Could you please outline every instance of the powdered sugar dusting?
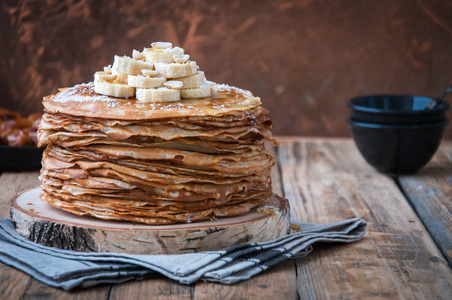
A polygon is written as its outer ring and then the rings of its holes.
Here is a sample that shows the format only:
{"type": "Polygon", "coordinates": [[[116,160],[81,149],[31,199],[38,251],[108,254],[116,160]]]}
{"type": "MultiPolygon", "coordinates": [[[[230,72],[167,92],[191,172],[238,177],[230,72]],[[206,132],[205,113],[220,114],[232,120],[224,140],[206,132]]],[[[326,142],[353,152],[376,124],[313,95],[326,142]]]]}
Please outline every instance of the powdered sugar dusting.
{"type": "Polygon", "coordinates": [[[215,85],[215,89],[216,88],[219,90],[232,90],[233,88],[233,87],[227,84],[217,84],[211,81],[207,81],[207,83],[211,85],[215,85]]]}
{"type": "Polygon", "coordinates": [[[52,101],[61,103],[65,103],[69,101],[79,102],[94,101],[98,101],[107,102],[106,106],[111,108],[119,106],[119,100],[110,97],[105,95],[99,94],[94,92],[94,86],[93,81],[89,83],[85,83],[76,85],[70,88],[66,89],[55,96],[52,101]]]}
{"type": "Polygon", "coordinates": [[[217,103],[213,103],[213,108],[218,109],[224,109],[225,107],[225,105],[223,104],[217,103]]]}
{"type": "Polygon", "coordinates": [[[49,100],[53,102],[60,103],[60,106],[69,108],[73,107],[85,112],[88,115],[96,115],[98,110],[105,113],[111,118],[125,119],[128,111],[136,110],[141,112],[143,118],[152,119],[154,115],[160,115],[160,111],[166,111],[184,115],[186,111],[196,115],[214,114],[214,115],[223,113],[232,109],[240,109],[240,107],[255,106],[260,103],[260,99],[253,96],[251,92],[225,84],[217,84],[208,80],[207,84],[211,90],[211,97],[203,99],[186,99],[182,101],[170,102],[161,102],[155,103],[138,101],[132,97],[128,100],[115,98],[110,96],[99,94],[94,91],[94,82],[75,85],[74,87],[63,89],[56,95],[49,100]]]}
{"type": "Polygon", "coordinates": [[[189,106],[182,104],[184,103],[171,103],[171,104],[160,106],[159,109],[175,109],[179,110],[196,109],[196,110],[199,109],[193,106],[187,105],[189,106]]]}
{"type": "Polygon", "coordinates": [[[211,81],[207,81],[207,82],[211,87],[211,94],[216,97],[220,97],[221,98],[225,96],[221,94],[235,94],[235,98],[255,98],[253,94],[249,91],[245,90],[225,84],[218,84],[211,81]]]}
{"type": "Polygon", "coordinates": [[[178,53],[183,53],[184,51],[185,50],[179,47],[173,47],[175,48],[170,48],[158,49],[161,51],[166,53],[170,53],[172,52],[176,53],[180,52],[178,53]]]}

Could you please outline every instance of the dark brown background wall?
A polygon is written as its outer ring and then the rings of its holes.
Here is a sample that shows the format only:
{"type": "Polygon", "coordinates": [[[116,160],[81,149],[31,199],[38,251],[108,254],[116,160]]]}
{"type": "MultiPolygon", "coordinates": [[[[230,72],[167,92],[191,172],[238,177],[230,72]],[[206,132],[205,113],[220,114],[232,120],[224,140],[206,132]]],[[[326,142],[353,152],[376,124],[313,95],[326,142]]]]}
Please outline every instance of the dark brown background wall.
{"type": "MultiPolygon", "coordinates": [[[[260,96],[275,122],[274,133],[281,135],[348,136],[349,130],[346,121],[348,113],[345,103],[351,96],[373,93],[412,93],[435,96],[452,83],[452,1],[435,0],[365,1],[338,0],[262,1],[162,1],[1,1],[0,64],[0,106],[20,111],[25,114],[41,110],[41,97],[56,92],[58,88],[92,80],[94,72],[113,62],[113,54],[131,54],[132,49],[141,49],[154,41],[169,41],[184,48],[205,72],[208,79],[248,89],[260,96]]],[[[447,137],[452,138],[452,126],[448,127],[447,137]]]]}

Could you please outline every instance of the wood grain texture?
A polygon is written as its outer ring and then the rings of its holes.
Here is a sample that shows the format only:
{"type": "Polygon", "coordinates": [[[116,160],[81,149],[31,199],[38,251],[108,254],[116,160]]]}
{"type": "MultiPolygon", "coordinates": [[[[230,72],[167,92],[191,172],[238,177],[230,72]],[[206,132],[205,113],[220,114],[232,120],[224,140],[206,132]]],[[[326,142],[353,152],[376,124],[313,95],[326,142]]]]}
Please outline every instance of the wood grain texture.
{"type": "Polygon", "coordinates": [[[37,187],[40,183],[38,177],[40,172],[24,172],[20,173],[4,173],[0,174],[0,217],[5,218],[9,218],[10,214],[11,200],[19,193],[25,190],[37,187]]]}
{"type": "MultiPolygon", "coordinates": [[[[20,0],[0,2],[0,106],[28,113],[42,110],[41,100],[43,96],[57,92],[57,88],[92,81],[94,72],[113,62],[113,55],[131,54],[133,48],[140,50],[152,41],[165,40],[184,47],[210,80],[251,90],[255,95],[260,96],[275,122],[274,132],[279,135],[350,136],[349,129],[345,121],[348,113],[345,103],[349,98],[357,95],[377,93],[411,93],[437,96],[452,83],[450,54],[452,50],[452,1],[410,0],[357,1],[349,0],[330,1],[310,0],[261,1],[255,0],[229,2],[225,0],[216,1],[156,0],[82,1],[68,0],[58,1],[20,0]]],[[[452,126],[448,126],[447,137],[452,138],[452,126]]]]}
{"type": "Polygon", "coordinates": [[[340,245],[316,246],[314,253],[307,258],[297,260],[298,288],[299,296],[303,299],[328,299],[332,298],[375,299],[401,298],[416,299],[448,299],[452,292],[452,271],[421,222],[392,179],[375,171],[365,163],[351,140],[300,140],[293,142],[280,143],[278,147],[278,159],[281,165],[283,187],[286,197],[290,200],[294,219],[324,224],[349,218],[360,217],[368,222],[368,232],[362,241],[349,245],[340,245]]]}
{"type": "Polygon", "coordinates": [[[212,299],[228,299],[233,300],[240,299],[244,300],[249,299],[260,299],[264,300],[283,299],[297,299],[296,288],[296,278],[295,269],[293,266],[293,261],[286,261],[254,277],[249,280],[232,285],[225,285],[200,282],[196,284],[193,300],[212,299]]]}
{"type": "Polygon", "coordinates": [[[416,212],[434,239],[450,266],[452,266],[452,141],[444,142],[441,147],[429,164],[419,172],[413,175],[399,177],[400,185],[405,194],[416,212]]]}
{"type": "Polygon", "coordinates": [[[96,299],[100,300],[105,299],[109,299],[110,286],[105,285],[103,286],[99,286],[93,289],[82,289],[75,291],[66,291],[50,287],[35,280],[31,279],[26,289],[21,297],[16,299],[44,299],[48,300],[52,299],[59,300],[65,299],[66,300],[77,300],[96,299]]]}
{"type": "Polygon", "coordinates": [[[277,156],[277,152],[276,148],[273,144],[269,143],[265,144],[267,150],[269,150],[271,154],[275,159],[275,164],[271,169],[272,186],[273,192],[274,193],[282,197],[284,197],[284,193],[282,188],[282,184],[280,171],[280,167],[279,163],[276,158],[277,156]]]}
{"type": "MultiPolygon", "coordinates": [[[[83,290],[76,293],[64,291],[50,287],[35,280],[23,272],[0,263],[0,299],[65,299],[69,300],[82,299],[107,299],[110,287],[106,286],[87,290],[83,290]]],[[[11,199],[21,192],[38,186],[39,182],[38,177],[40,172],[22,172],[20,173],[2,173],[0,176],[0,217],[5,218],[9,218],[11,202],[11,199]]]]}
{"type": "MultiPolygon", "coordinates": [[[[13,197],[22,190],[35,187],[39,184],[37,172],[25,172],[21,173],[4,173],[0,175],[0,217],[5,218],[9,218],[10,202],[13,197]]],[[[19,299],[27,288],[27,285],[34,281],[27,275],[20,271],[0,263],[0,299],[19,299]]]]}
{"type": "Polygon", "coordinates": [[[183,285],[165,278],[157,278],[149,280],[128,282],[124,284],[116,285],[112,286],[108,300],[138,299],[179,299],[184,300],[193,299],[193,295],[195,289],[194,285],[183,285]]]}

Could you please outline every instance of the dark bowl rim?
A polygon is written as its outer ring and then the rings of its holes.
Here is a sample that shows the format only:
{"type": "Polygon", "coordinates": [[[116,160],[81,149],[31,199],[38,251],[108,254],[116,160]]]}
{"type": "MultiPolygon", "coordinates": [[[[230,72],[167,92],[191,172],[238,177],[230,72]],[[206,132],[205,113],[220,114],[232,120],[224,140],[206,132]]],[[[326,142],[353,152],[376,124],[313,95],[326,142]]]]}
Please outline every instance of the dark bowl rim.
{"type": "Polygon", "coordinates": [[[428,128],[441,127],[446,126],[449,122],[449,120],[447,119],[443,121],[439,122],[432,123],[416,124],[406,124],[398,125],[384,124],[370,123],[355,121],[349,119],[348,118],[347,123],[352,126],[365,128],[380,129],[411,129],[428,128]]]}
{"type": "Polygon", "coordinates": [[[357,99],[363,98],[376,97],[402,97],[406,96],[417,97],[421,97],[428,98],[434,101],[433,97],[421,95],[401,94],[371,94],[367,95],[358,96],[354,97],[347,101],[347,106],[351,109],[362,112],[375,113],[381,114],[400,115],[415,115],[422,114],[422,115],[439,113],[447,111],[451,107],[447,101],[443,101],[442,104],[441,109],[427,110],[406,111],[394,110],[390,110],[371,108],[356,105],[351,102],[357,99]]]}

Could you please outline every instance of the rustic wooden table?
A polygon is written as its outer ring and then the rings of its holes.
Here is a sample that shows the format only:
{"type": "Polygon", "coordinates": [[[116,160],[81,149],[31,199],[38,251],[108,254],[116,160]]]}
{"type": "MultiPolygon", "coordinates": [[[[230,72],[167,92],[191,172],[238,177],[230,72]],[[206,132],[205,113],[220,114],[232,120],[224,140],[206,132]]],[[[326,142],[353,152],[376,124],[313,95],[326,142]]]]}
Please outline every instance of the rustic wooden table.
{"type": "MultiPolygon", "coordinates": [[[[201,282],[188,286],[179,284],[165,278],[139,281],[110,286],[105,285],[89,289],[69,292],[49,287],[10,267],[0,264],[0,299],[148,299],[152,298],[209,299],[365,299],[369,298],[382,299],[396,298],[411,299],[452,299],[452,141],[444,141],[432,161],[417,174],[395,178],[378,173],[363,160],[351,139],[281,137],[275,151],[278,164],[273,170],[274,190],[291,201],[293,219],[321,223],[328,223],[355,217],[364,218],[368,223],[368,231],[361,241],[347,245],[315,245],[313,253],[306,258],[285,262],[256,277],[232,286],[201,282]]],[[[0,177],[0,217],[8,217],[11,199],[16,193],[39,184],[37,171],[17,173],[3,173],[0,177]]]]}

